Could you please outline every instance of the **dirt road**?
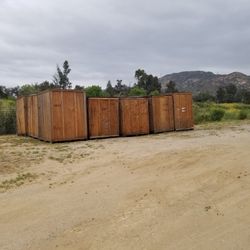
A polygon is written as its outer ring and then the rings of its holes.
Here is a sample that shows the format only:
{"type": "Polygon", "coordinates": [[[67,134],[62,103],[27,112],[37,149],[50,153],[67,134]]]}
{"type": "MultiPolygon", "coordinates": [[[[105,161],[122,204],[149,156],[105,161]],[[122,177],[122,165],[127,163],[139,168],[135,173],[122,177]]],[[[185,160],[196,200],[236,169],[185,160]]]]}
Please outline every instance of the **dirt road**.
{"type": "Polygon", "coordinates": [[[250,249],[250,124],[245,124],[209,129],[199,127],[193,131],[124,138],[55,144],[48,144],[31,139],[18,138],[14,136],[0,138],[0,216],[0,250],[57,249],[130,249],[172,249],[211,249],[215,250],[250,249]]]}

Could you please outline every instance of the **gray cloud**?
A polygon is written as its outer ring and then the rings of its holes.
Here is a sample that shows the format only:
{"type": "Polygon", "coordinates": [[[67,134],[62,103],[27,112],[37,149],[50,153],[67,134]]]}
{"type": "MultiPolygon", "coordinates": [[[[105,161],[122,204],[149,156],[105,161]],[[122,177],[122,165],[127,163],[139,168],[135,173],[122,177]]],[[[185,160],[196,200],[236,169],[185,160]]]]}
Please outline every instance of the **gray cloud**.
{"type": "Polygon", "coordinates": [[[1,0],[0,7],[0,84],[13,85],[51,80],[56,68],[56,64],[61,65],[66,58],[69,62],[72,69],[71,79],[74,84],[100,84],[104,86],[110,80],[122,79],[128,84],[134,82],[133,75],[136,68],[144,68],[147,72],[160,76],[169,73],[185,70],[210,70],[215,72],[226,73],[233,71],[240,71],[250,74],[249,54],[250,50],[250,28],[248,18],[250,7],[250,2],[245,0],[191,0],[187,1],[181,0],[172,1],[168,0],[157,0],[153,1],[131,0],[124,1],[114,0],[73,0],[69,1],[59,0],[39,0],[1,0]]]}

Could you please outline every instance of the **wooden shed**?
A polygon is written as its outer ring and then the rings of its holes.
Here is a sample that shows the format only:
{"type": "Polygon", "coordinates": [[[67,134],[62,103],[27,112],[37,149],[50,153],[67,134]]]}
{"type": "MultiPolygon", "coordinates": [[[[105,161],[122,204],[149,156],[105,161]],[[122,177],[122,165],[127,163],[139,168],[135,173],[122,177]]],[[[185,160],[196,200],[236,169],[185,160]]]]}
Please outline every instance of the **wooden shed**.
{"type": "Polygon", "coordinates": [[[174,114],[173,103],[173,99],[172,95],[166,95],[162,96],[153,96],[149,98],[150,128],[150,132],[155,133],[171,131],[174,131],[174,114]]]}
{"type": "Polygon", "coordinates": [[[38,94],[38,109],[39,139],[52,142],[65,141],[71,141],[76,140],[87,139],[88,134],[87,131],[87,121],[86,102],[86,98],[85,93],[81,91],[71,90],[59,90],[55,89],[53,90],[48,90],[38,94]]]}
{"type": "Polygon", "coordinates": [[[193,120],[192,101],[192,94],[190,93],[175,93],[173,94],[174,108],[175,128],[175,130],[184,130],[193,129],[194,125],[193,120]]]}
{"type": "Polygon", "coordinates": [[[119,136],[119,98],[88,98],[87,103],[88,101],[88,124],[89,138],[97,138],[114,137],[119,136]]]}
{"type": "Polygon", "coordinates": [[[123,136],[149,134],[149,105],[148,98],[144,97],[132,97],[130,98],[121,98],[120,101],[120,134],[123,136]]]}
{"type": "Polygon", "coordinates": [[[16,101],[16,123],[17,135],[27,135],[27,97],[23,96],[22,97],[18,97],[16,101]]]}
{"type": "Polygon", "coordinates": [[[37,95],[32,95],[27,97],[27,134],[32,137],[38,138],[39,137],[38,124],[38,99],[37,95]]]}

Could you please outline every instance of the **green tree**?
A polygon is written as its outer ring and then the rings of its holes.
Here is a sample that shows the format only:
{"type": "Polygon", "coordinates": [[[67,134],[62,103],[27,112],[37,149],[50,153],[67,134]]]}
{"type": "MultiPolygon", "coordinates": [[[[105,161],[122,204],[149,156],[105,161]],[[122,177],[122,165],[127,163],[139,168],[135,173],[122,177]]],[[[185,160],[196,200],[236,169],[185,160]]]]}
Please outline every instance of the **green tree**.
{"type": "Polygon", "coordinates": [[[129,87],[124,84],[122,84],[122,80],[117,80],[117,84],[115,85],[114,90],[115,96],[127,96],[129,92],[130,88],[131,87],[129,87]]]}
{"type": "Polygon", "coordinates": [[[93,86],[86,87],[85,90],[87,97],[102,97],[103,95],[103,91],[101,87],[97,85],[91,85],[93,86]]]}
{"type": "Polygon", "coordinates": [[[151,96],[159,96],[160,94],[161,93],[157,90],[155,90],[151,92],[148,94],[151,96]]]}
{"type": "Polygon", "coordinates": [[[135,78],[137,79],[137,83],[136,85],[141,88],[142,88],[147,91],[145,92],[148,94],[153,91],[156,90],[158,90],[160,93],[161,87],[161,83],[160,85],[158,77],[154,76],[150,74],[151,75],[146,74],[146,73],[143,69],[139,69],[135,71],[135,78]]]}
{"type": "Polygon", "coordinates": [[[7,91],[5,86],[0,86],[0,98],[7,98],[8,96],[7,91]]]}
{"type": "Polygon", "coordinates": [[[26,85],[22,85],[19,90],[19,93],[18,94],[22,96],[24,95],[28,95],[35,94],[40,91],[39,90],[39,89],[37,84],[24,84],[26,85]]]}
{"type": "Polygon", "coordinates": [[[72,83],[69,80],[68,76],[71,71],[71,68],[70,70],[69,66],[67,59],[63,64],[63,70],[60,69],[58,65],[57,66],[57,72],[54,76],[53,79],[53,83],[54,83],[56,87],[58,87],[62,89],[70,89],[72,87],[72,83]]]}
{"type": "Polygon", "coordinates": [[[84,91],[84,86],[76,85],[75,86],[75,90],[79,90],[84,91]]]}
{"type": "Polygon", "coordinates": [[[115,90],[112,85],[110,80],[109,80],[106,87],[105,91],[109,97],[113,97],[115,94],[115,90]]]}
{"type": "Polygon", "coordinates": [[[232,84],[228,85],[225,88],[226,95],[225,96],[225,101],[228,102],[234,102],[236,98],[237,89],[236,85],[232,84]]]}
{"type": "Polygon", "coordinates": [[[221,103],[225,101],[226,92],[224,88],[223,87],[219,87],[216,93],[216,98],[219,103],[221,103]]]}
{"type": "Polygon", "coordinates": [[[143,69],[139,69],[135,71],[135,78],[137,79],[137,83],[138,87],[145,89],[146,89],[146,85],[147,77],[148,77],[146,73],[143,69]]]}
{"type": "Polygon", "coordinates": [[[140,86],[135,86],[133,87],[129,90],[129,91],[128,95],[131,96],[144,96],[146,95],[146,91],[142,88],[138,87],[140,86]]]}
{"type": "Polygon", "coordinates": [[[242,99],[242,102],[246,104],[250,104],[250,91],[244,91],[242,99]]]}
{"type": "Polygon", "coordinates": [[[178,92],[178,89],[176,87],[176,83],[174,81],[170,80],[167,85],[166,93],[173,93],[178,92]]]}
{"type": "Polygon", "coordinates": [[[43,91],[48,89],[52,89],[56,87],[55,86],[54,84],[49,82],[50,81],[45,81],[43,82],[39,84],[38,83],[38,87],[39,91],[43,91]]]}
{"type": "Polygon", "coordinates": [[[211,93],[206,92],[202,92],[197,95],[193,97],[194,101],[200,102],[215,101],[215,97],[210,94],[211,93]]]}

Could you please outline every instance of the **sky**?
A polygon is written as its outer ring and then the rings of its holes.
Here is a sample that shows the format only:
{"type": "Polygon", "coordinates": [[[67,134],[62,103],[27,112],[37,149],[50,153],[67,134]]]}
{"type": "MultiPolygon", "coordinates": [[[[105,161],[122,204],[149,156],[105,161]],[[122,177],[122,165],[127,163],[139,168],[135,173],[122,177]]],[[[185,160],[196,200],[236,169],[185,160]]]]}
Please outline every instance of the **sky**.
{"type": "Polygon", "coordinates": [[[161,0],[69,0],[0,0],[0,84],[8,87],[30,83],[39,83],[46,80],[51,81],[58,65],[61,67],[64,61],[68,60],[71,70],[69,77],[72,83],[87,86],[94,84],[105,87],[109,79],[115,85],[117,79],[122,79],[124,83],[132,85],[135,81],[134,74],[138,68],[144,69],[147,73],[160,77],[170,73],[191,70],[200,70],[211,71],[215,73],[227,73],[239,71],[250,75],[250,0],[161,0]]]}

